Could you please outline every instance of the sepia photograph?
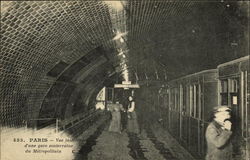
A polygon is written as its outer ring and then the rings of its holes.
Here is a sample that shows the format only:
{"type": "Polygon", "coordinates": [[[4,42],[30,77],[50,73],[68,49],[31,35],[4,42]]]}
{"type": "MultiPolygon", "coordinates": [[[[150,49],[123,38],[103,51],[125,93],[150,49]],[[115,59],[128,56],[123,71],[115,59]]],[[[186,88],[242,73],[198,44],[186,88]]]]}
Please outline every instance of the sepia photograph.
{"type": "Polygon", "coordinates": [[[250,38],[250,0],[64,0],[30,0],[1,1],[0,50],[0,160],[250,160],[250,68],[249,64],[250,38]]]}

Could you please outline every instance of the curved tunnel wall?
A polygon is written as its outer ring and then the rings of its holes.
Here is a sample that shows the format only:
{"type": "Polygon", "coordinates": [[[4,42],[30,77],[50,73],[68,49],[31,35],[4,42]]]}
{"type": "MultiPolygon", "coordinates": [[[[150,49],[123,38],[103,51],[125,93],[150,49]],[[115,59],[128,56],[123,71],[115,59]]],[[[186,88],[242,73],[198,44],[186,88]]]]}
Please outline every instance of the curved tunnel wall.
{"type": "MultiPolygon", "coordinates": [[[[105,42],[108,48],[109,39],[112,35],[110,24],[110,20],[107,6],[103,5],[103,2],[94,2],[90,1],[86,2],[73,1],[69,2],[16,2],[1,2],[1,27],[1,32],[2,52],[1,59],[2,63],[1,70],[1,124],[13,126],[23,126],[26,119],[38,118],[42,102],[49,107],[48,100],[44,97],[52,86],[58,78],[49,76],[46,74],[60,61],[68,65],[75,63],[75,61],[82,57],[105,42]],[[87,23],[91,24],[91,28],[84,25],[87,23]]],[[[61,86],[60,90],[64,88],[66,92],[60,93],[60,100],[56,100],[55,104],[59,102],[65,105],[67,104],[65,97],[69,97],[71,92],[76,85],[60,82],[61,86]]],[[[55,89],[59,86],[59,82],[56,83],[55,89]]]]}
{"type": "MultiPolygon", "coordinates": [[[[39,115],[38,119],[45,118],[53,118],[64,119],[73,116],[77,113],[87,112],[89,108],[88,100],[88,96],[91,96],[93,92],[96,88],[97,84],[102,85],[100,82],[104,81],[107,77],[106,70],[111,69],[109,64],[107,64],[107,58],[103,56],[104,51],[99,48],[93,50],[81,58],[72,65],[66,68],[58,63],[47,75],[55,77],[56,81],[50,89],[45,98],[42,104],[39,115]],[[68,86],[75,89],[70,92],[66,92],[63,96],[63,90],[68,86]],[[63,70],[62,73],[58,71],[63,70]],[[61,103],[62,100],[65,103],[61,103]]],[[[45,125],[47,122],[46,120],[42,120],[38,122],[45,125]]],[[[53,120],[49,120],[47,121],[53,123],[53,120]]]]}

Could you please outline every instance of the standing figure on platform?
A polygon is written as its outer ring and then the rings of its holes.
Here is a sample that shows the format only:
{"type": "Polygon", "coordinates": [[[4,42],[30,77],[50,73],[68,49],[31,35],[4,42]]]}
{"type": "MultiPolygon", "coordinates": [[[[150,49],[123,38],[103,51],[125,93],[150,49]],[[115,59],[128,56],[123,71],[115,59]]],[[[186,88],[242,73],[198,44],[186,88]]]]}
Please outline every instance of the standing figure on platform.
{"type": "MultiPolygon", "coordinates": [[[[122,131],[126,130],[127,126],[127,122],[128,118],[127,111],[128,109],[127,108],[128,104],[126,99],[125,101],[123,101],[123,104],[124,112],[121,112],[121,119],[122,131]]],[[[123,98],[125,99],[127,98],[123,98]]]]}
{"type": "Polygon", "coordinates": [[[232,145],[230,140],[231,134],[232,136],[231,125],[232,124],[229,120],[231,116],[230,115],[230,109],[226,106],[221,106],[219,107],[214,108],[214,117],[213,121],[209,124],[206,130],[207,151],[206,160],[232,160],[232,145]]]}
{"type": "Polygon", "coordinates": [[[127,130],[128,132],[132,132],[138,134],[139,132],[139,128],[138,124],[137,117],[135,109],[136,108],[135,106],[135,102],[132,96],[129,96],[129,103],[127,113],[128,111],[128,117],[127,130]]]}
{"type": "Polygon", "coordinates": [[[117,100],[115,104],[108,104],[108,110],[111,112],[112,118],[109,128],[109,131],[112,132],[116,132],[121,133],[121,111],[124,111],[124,109],[122,105],[123,104],[118,103],[120,102],[118,101],[117,100]]]}

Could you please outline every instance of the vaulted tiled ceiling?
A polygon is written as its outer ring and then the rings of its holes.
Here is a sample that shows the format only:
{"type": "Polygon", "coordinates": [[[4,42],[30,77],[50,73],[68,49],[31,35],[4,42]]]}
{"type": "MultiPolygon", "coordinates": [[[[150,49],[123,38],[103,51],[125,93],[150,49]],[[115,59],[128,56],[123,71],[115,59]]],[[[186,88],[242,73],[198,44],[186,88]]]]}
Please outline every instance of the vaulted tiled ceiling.
{"type": "MultiPolygon", "coordinates": [[[[11,120],[15,123],[21,123],[20,119],[27,119],[27,117],[38,117],[46,95],[52,86],[60,81],[68,87],[77,86],[84,81],[84,77],[94,77],[89,87],[95,87],[98,91],[101,87],[96,87],[96,83],[107,84],[116,80],[115,71],[119,74],[123,71],[119,68],[123,58],[118,57],[120,47],[127,49],[125,61],[127,63],[130,79],[135,79],[134,72],[138,74],[139,80],[145,80],[145,75],[154,80],[156,71],[160,79],[167,77],[171,79],[187,74],[210,68],[214,68],[219,64],[249,54],[248,38],[249,2],[234,2],[182,1],[132,1],[122,1],[122,9],[118,11],[112,7],[112,2],[121,3],[117,1],[106,2],[102,1],[12,1],[1,2],[1,53],[0,57],[1,65],[0,75],[1,79],[1,106],[3,121],[6,122],[11,120]],[[114,40],[117,30],[126,31],[125,43],[121,45],[114,40]],[[88,64],[92,65],[94,72],[85,68],[88,64]],[[91,58],[92,54],[96,52],[98,56],[91,58]],[[78,61],[86,55],[85,59],[78,61]]],[[[66,93],[63,97],[69,97],[66,93]]]]}
{"type": "MultiPolygon", "coordinates": [[[[185,2],[167,2],[163,1],[145,2],[132,2],[129,3],[128,12],[129,29],[128,40],[130,52],[132,66],[137,67],[140,73],[147,71],[153,75],[156,70],[164,69],[170,79],[191,73],[206,69],[215,68],[219,64],[249,54],[248,26],[247,9],[250,3],[244,2],[233,3],[225,2],[193,2],[189,1],[185,2]]],[[[162,75],[165,72],[161,71],[162,75]]]]}

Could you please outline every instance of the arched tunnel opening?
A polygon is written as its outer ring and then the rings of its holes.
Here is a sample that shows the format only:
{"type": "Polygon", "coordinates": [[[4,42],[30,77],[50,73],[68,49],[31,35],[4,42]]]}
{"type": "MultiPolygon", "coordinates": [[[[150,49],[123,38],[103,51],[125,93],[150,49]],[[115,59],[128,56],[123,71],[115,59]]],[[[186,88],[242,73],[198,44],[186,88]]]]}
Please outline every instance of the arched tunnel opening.
{"type": "Polygon", "coordinates": [[[1,1],[0,105],[1,152],[0,159],[35,159],[42,155],[47,159],[155,159],[160,160],[205,159],[209,151],[206,135],[206,130],[213,119],[214,110],[215,106],[228,106],[231,111],[232,133],[231,140],[233,145],[230,154],[233,160],[244,159],[249,159],[250,150],[249,65],[249,11],[250,5],[248,1],[169,1],[155,0],[143,1],[126,0],[122,1],[1,1]],[[118,106],[117,101],[123,106],[118,115],[120,130],[115,133],[109,131],[115,118],[113,106],[118,106]],[[135,101],[135,110],[128,111],[135,101]],[[13,149],[16,145],[18,152],[14,154],[13,149]],[[133,101],[129,101],[129,96],[134,97],[133,101]],[[139,131],[130,130],[131,126],[139,131]],[[73,143],[71,147],[65,143],[73,143]]]}

